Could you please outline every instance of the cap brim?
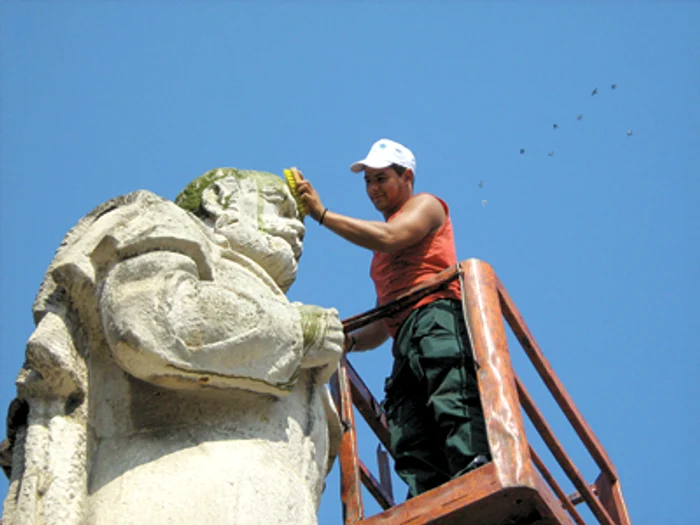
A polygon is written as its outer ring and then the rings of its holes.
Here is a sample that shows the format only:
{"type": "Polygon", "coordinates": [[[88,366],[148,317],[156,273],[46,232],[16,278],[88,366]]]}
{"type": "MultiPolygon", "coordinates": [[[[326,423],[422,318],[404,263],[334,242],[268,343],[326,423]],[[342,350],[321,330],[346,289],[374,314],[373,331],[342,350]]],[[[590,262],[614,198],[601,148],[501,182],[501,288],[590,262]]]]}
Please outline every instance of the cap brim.
{"type": "Polygon", "coordinates": [[[350,170],[355,173],[358,173],[365,170],[366,167],[370,167],[376,169],[385,168],[391,166],[393,162],[387,161],[373,160],[367,158],[356,162],[351,165],[350,170]]]}

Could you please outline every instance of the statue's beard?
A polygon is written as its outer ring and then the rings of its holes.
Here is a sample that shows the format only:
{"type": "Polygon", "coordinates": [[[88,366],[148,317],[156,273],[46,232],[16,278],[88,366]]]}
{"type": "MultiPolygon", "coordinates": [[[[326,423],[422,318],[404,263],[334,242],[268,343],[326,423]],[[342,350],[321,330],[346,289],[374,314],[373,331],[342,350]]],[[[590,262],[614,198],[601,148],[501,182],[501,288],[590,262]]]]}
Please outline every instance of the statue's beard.
{"type": "Polygon", "coordinates": [[[264,269],[281,289],[286,292],[295,280],[298,266],[294,251],[288,242],[281,238],[261,231],[251,231],[236,225],[232,225],[216,230],[217,233],[224,235],[229,242],[232,249],[241,254],[251,259],[264,269]]]}

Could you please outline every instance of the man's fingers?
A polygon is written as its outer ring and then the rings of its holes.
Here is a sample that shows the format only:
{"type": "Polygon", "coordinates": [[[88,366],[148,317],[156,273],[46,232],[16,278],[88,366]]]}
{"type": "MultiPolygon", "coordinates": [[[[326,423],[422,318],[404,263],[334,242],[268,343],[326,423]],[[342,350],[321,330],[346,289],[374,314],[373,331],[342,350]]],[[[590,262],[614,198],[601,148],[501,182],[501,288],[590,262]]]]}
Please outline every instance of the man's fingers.
{"type": "Polygon", "coordinates": [[[311,184],[308,181],[304,180],[300,182],[299,181],[298,188],[299,192],[303,194],[311,193],[312,188],[311,184]]]}

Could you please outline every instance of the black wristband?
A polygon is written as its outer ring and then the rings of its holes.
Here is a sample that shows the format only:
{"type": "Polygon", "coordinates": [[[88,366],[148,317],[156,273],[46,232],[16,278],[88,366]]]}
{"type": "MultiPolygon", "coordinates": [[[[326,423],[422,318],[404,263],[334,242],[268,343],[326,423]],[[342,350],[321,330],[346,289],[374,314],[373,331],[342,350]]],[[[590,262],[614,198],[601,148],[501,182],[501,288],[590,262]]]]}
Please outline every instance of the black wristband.
{"type": "Polygon", "coordinates": [[[323,221],[328,210],[328,208],[325,208],[319,218],[319,221],[318,221],[320,225],[323,225],[323,221]]]}

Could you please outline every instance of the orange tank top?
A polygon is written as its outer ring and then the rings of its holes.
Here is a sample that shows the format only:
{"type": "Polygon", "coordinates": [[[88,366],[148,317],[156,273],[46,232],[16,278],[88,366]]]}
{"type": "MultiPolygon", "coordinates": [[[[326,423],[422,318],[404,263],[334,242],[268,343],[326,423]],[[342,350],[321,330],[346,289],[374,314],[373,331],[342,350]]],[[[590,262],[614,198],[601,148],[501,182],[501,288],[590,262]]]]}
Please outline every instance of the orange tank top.
{"type": "MultiPolygon", "coordinates": [[[[447,204],[439,198],[434,196],[443,207],[446,217],[442,226],[435,232],[429,235],[417,244],[393,253],[375,252],[371,264],[370,275],[375,285],[379,305],[385,304],[417,285],[457,262],[456,252],[452,225],[447,204]]],[[[413,310],[437,299],[445,298],[460,299],[461,295],[459,280],[453,280],[448,287],[427,296],[415,304],[389,318],[384,320],[391,336],[395,337],[400,326],[413,310]]],[[[387,219],[390,223],[401,211],[401,209],[387,219]]]]}

